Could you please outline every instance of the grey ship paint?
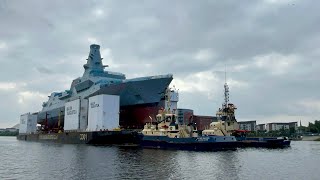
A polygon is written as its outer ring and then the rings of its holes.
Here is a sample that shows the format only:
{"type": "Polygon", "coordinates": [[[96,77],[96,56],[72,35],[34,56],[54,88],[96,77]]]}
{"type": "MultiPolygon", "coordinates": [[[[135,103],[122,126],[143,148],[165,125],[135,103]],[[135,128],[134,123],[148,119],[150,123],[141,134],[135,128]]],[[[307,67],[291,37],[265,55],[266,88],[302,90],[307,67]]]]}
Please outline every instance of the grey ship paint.
{"type": "MultiPolygon", "coordinates": [[[[61,122],[62,127],[65,107],[66,102],[80,98],[81,103],[80,107],[85,106],[84,103],[88,103],[87,99],[92,96],[101,94],[120,95],[120,126],[127,128],[136,128],[143,127],[144,123],[149,120],[149,116],[156,115],[159,108],[164,105],[162,101],[164,91],[169,85],[173,78],[172,74],[136,78],[132,79],[126,79],[125,75],[121,73],[108,71],[103,70],[108,66],[102,65],[102,59],[100,53],[100,46],[92,43],[87,61],[84,65],[84,72],[82,77],[77,78],[72,81],[70,89],[62,92],[53,92],[49,97],[48,101],[43,103],[43,109],[38,113],[37,122],[40,124],[47,126],[48,129],[57,127],[59,118],[61,122]]],[[[84,114],[81,121],[88,121],[86,112],[84,114]]],[[[84,131],[85,126],[81,126],[81,127],[84,131]]]]}

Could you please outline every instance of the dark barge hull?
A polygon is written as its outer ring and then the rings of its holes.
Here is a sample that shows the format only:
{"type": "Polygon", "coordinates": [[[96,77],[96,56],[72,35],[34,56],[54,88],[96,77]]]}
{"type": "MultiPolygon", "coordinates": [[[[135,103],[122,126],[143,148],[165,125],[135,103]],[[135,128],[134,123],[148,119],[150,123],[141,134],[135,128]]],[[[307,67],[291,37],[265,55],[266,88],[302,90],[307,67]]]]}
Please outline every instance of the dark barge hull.
{"type": "MultiPolygon", "coordinates": [[[[154,149],[162,149],[181,150],[202,151],[218,151],[235,150],[239,147],[239,143],[236,141],[213,141],[212,138],[208,140],[204,140],[200,138],[202,137],[196,138],[171,138],[164,136],[152,136],[145,136],[141,135],[141,147],[145,148],[154,149]]],[[[208,137],[203,137],[206,138],[210,138],[208,137]]]]}
{"type": "Polygon", "coordinates": [[[144,141],[140,144],[143,148],[156,149],[162,149],[177,150],[181,150],[200,151],[219,151],[236,150],[238,146],[239,146],[237,142],[227,142],[207,143],[178,143],[162,141],[144,141]]]}
{"type": "Polygon", "coordinates": [[[20,140],[29,141],[46,142],[50,142],[68,144],[86,144],[109,145],[139,145],[139,137],[137,132],[133,130],[123,130],[119,131],[104,131],[82,132],[65,132],[61,133],[33,134],[21,134],[17,135],[17,139],[20,140]]]}
{"type": "Polygon", "coordinates": [[[290,141],[265,141],[261,142],[257,141],[247,141],[225,142],[214,142],[216,143],[208,142],[197,142],[185,143],[181,143],[162,141],[143,140],[140,145],[144,148],[155,149],[162,149],[183,150],[204,151],[220,151],[231,150],[235,150],[239,148],[246,148],[250,147],[255,148],[285,148],[290,146],[290,141]]]}
{"type": "Polygon", "coordinates": [[[238,141],[240,146],[238,146],[243,148],[247,147],[264,148],[285,148],[290,146],[291,141],[286,139],[268,138],[246,138],[244,139],[239,139],[238,141]]]}

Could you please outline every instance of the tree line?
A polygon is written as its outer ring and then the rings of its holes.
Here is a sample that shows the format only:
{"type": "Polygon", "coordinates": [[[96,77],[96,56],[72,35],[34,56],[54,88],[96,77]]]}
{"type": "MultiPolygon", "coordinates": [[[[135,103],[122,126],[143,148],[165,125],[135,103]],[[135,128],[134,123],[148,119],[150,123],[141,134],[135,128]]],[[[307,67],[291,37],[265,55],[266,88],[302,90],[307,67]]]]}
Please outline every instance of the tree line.
{"type": "Polygon", "coordinates": [[[0,131],[0,136],[17,136],[18,135],[18,131],[14,132],[6,131],[2,131],[1,133],[0,131]]]}
{"type": "Polygon", "coordinates": [[[318,133],[320,133],[320,120],[315,120],[315,122],[313,123],[309,122],[308,127],[303,127],[302,125],[301,129],[303,132],[318,133]]]}

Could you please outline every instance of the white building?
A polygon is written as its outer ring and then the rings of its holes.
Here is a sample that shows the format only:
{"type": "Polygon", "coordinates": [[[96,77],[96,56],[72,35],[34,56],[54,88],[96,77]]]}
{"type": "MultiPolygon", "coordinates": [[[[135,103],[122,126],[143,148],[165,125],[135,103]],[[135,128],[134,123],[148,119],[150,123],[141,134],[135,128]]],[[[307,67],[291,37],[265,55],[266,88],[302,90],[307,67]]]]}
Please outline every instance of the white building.
{"type": "Polygon", "coordinates": [[[239,126],[239,129],[243,130],[252,131],[256,131],[256,122],[255,120],[253,121],[246,121],[238,122],[239,126]]]}
{"type": "Polygon", "coordinates": [[[6,131],[9,132],[18,132],[19,130],[15,128],[6,128],[6,131]]]}
{"type": "Polygon", "coordinates": [[[270,131],[286,130],[289,130],[290,128],[294,128],[296,131],[298,127],[298,123],[296,122],[288,122],[286,123],[268,123],[266,124],[266,128],[267,132],[270,131]]]}
{"type": "Polygon", "coordinates": [[[266,129],[266,128],[265,124],[260,124],[256,125],[256,130],[259,131],[265,131],[266,129]]]}

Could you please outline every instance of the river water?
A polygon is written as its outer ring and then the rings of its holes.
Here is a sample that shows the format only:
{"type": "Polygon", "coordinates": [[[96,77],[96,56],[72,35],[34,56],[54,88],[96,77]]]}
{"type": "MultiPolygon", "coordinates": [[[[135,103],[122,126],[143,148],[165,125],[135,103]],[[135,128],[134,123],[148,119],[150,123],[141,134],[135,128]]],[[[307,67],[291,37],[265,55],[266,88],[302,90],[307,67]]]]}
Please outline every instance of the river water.
{"type": "Polygon", "coordinates": [[[290,148],[282,149],[258,149],[252,148],[223,152],[201,152],[162,150],[144,149],[127,149],[118,147],[106,146],[76,145],[31,142],[19,141],[12,137],[0,137],[0,179],[260,179],[312,179],[316,180],[320,179],[320,142],[306,141],[294,141],[290,148]]]}

